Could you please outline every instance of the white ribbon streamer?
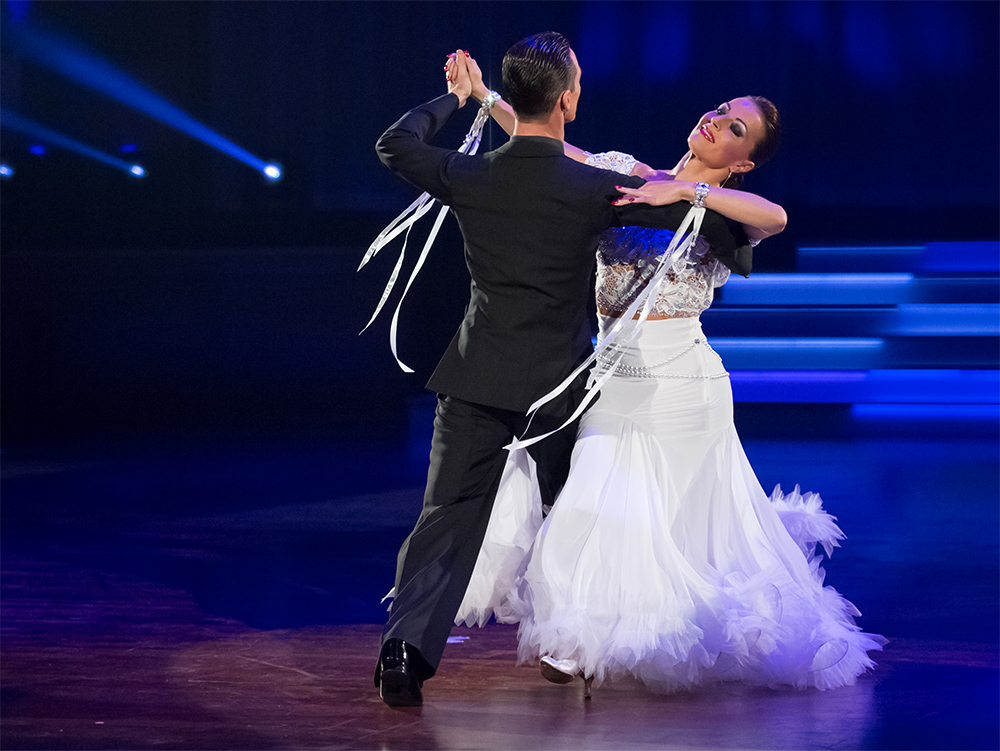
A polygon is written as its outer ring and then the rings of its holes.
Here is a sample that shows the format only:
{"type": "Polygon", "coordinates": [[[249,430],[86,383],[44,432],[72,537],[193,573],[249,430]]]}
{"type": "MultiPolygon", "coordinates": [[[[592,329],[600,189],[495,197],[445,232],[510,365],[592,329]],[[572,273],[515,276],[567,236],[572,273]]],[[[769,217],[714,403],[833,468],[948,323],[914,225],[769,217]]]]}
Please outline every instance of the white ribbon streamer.
{"type": "Polygon", "coordinates": [[[527,413],[533,418],[539,408],[562,394],[583,371],[596,361],[597,365],[588,378],[587,387],[588,393],[570,417],[556,429],[529,439],[516,439],[503,448],[510,450],[522,449],[535,444],[564,428],[578,418],[595,398],[603,386],[613,375],[625,353],[625,349],[634,339],[642,323],[646,321],[655,302],[657,289],[678,258],[691,248],[699,234],[706,209],[693,206],[685,216],[666,250],[656,262],[654,273],[642,289],[643,277],[637,277],[626,296],[631,295],[635,290],[635,297],[625,312],[612,327],[605,337],[599,341],[595,351],[554,389],[531,405],[527,413]],[[690,226],[690,233],[685,234],[690,226]]]}
{"type": "MultiPolygon", "coordinates": [[[[425,191],[387,226],[382,231],[366,252],[358,268],[358,272],[386,245],[405,231],[404,241],[395,265],[377,306],[371,318],[359,334],[364,332],[374,321],[386,303],[397,280],[403,263],[409,233],[415,223],[431,209],[436,200],[425,191]]],[[[449,207],[443,204],[396,307],[390,327],[390,348],[397,363],[404,372],[410,373],[415,372],[402,362],[397,353],[397,339],[398,319],[403,301],[423,265],[436,238],[449,207]]],[[[489,107],[482,106],[479,111],[458,152],[472,156],[478,151],[484,127],[490,115],[489,107]]]]}

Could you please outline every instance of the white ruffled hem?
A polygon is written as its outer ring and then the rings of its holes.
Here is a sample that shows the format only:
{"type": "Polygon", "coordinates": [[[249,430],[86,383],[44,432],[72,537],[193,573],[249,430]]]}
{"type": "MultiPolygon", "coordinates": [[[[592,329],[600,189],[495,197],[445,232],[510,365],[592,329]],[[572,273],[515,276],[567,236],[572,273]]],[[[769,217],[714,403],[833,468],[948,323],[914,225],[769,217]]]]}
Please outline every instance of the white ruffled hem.
{"type": "Polygon", "coordinates": [[[470,583],[455,621],[457,625],[484,626],[493,616],[500,623],[518,623],[524,610],[514,603],[517,580],[524,575],[536,534],[542,525],[542,501],[538,487],[535,463],[524,449],[512,452],[506,464],[495,504],[497,511],[492,514],[470,583]]]}
{"type": "Polygon", "coordinates": [[[727,575],[720,585],[708,587],[700,580],[665,602],[662,593],[641,599],[631,590],[629,612],[608,605],[607,598],[589,598],[581,608],[537,575],[525,577],[543,523],[532,461],[523,450],[508,465],[484,547],[456,623],[484,625],[493,615],[499,623],[520,623],[518,662],[533,664],[543,655],[575,660],[585,675],[594,677],[594,686],[632,676],[658,692],[674,692],[714,683],[734,681],[750,685],[827,689],[854,684],[857,677],[876,665],[866,652],[883,648],[884,637],[864,633],[853,622],[859,611],[831,587],[825,587],[818,545],[830,554],[845,536],[816,493],[802,493],[798,486],[786,496],[777,485],[768,504],[801,554],[804,574],[794,575],[777,563],[751,576],[738,572],[727,575]]]}
{"type": "Polygon", "coordinates": [[[823,690],[853,684],[859,675],[876,666],[866,652],[883,648],[885,638],[863,633],[852,621],[858,610],[831,587],[822,588],[819,603],[804,602],[793,581],[776,568],[749,579],[739,575],[730,576],[709,602],[689,603],[683,616],[661,603],[641,612],[626,614],[561,607],[540,623],[529,613],[520,621],[518,663],[534,664],[542,654],[577,661],[583,674],[594,677],[594,686],[632,676],[658,692],[670,693],[714,683],[731,682],[773,687],[782,685],[823,690]]]}

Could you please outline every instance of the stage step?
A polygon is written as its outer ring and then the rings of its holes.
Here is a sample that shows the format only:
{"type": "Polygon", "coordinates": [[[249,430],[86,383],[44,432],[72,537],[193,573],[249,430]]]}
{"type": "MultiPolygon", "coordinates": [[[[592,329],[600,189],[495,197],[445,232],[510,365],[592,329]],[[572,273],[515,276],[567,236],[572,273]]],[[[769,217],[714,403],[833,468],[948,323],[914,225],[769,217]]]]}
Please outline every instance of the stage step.
{"type": "Polygon", "coordinates": [[[837,403],[914,405],[918,404],[959,405],[981,405],[996,404],[1000,388],[1000,370],[929,369],[925,370],[898,369],[841,371],[729,370],[735,402],[837,403]]]}
{"type": "Polygon", "coordinates": [[[758,273],[746,278],[733,275],[718,292],[713,307],[752,306],[861,306],[915,304],[995,304],[1000,303],[1000,288],[995,277],[972,277],[920,278],[908,273],[758,273]]]}
{"type": "Polygon", "coordinates": [[[776,337],[715,337],[708,335],[709,342],[723,360],[728,370],[843,370],[897,368],[968,368],[977,369],[997,367],[997,341],[995,337],[916,337],[894,338],[866,337],[808,337],[798,338],[776,337]]]}
{"type": "Polygon", "coordinates": [[[771,335],[791,337],[836,337],[849,332],[852,336],[869,337],[937,336],[986,337],[1000,336],[1000,304],[965,304],[915,305],[905,304],[892,307],[841,307],[823,306],[792,308],[786,307],[746,307],[724,306],[711,308],[702,315],[702,322],[707,336],[730,336],[765,337],[771,335]]]}
{"type": "Polygon", "coordinates": [[[919,246],[895,246],[883,247],[861,246],[817,247],[799,247],[797,253],[797,266],[799,271],[811,273],[850,270],[858,272],[877,272],[910,271],[921,273],[970,273],[997,274],[1000,270],[1000,244],[996,241],[976,242],[934,242],[919,246]]]}
{"type": "Polygon", "coordinates": [[[731,371],[837,371],[963,368],[996,371],[1000,363],[1000,242],[940,242],[917,246],[869,247],[803,247],[798,250],[798,273],[753,273],[750,278],[732,276],[702,317],[706,334],[731,371]]]}
{"type": "Polygon", "coordinates": [[[876,247],[799,247],[796,273],[764,273],[730,278],[702,319],[706,335],[729,369],[736,402],[850,403],[870,417],[884,414],[878,410],[963,409],[986,419],[996,419],[1000,390],[1000,242],[949,242],[912,246],[876,247]]]}

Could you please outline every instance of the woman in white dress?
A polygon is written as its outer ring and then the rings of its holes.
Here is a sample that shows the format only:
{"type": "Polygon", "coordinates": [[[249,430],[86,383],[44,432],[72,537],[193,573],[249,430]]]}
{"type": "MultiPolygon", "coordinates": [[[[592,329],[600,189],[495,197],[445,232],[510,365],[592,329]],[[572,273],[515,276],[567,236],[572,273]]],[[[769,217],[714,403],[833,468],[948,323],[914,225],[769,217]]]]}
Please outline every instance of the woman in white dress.
{"type": "MultiPolygon", "coordinates": [[[[456,622],[484,624],[493,614],[500,622],[519,622],[518,662],[539,662],[544,677],[559,684],[583,677],[588,698],[591,685],[631,675],[655,690],[674,691],[720,681],[827,688],[850,684],[873,664],[866,651],[880,649],[885,639],[861,632],[852,619],[859,611],[824,582],[816,544],[830,554],[843,535],[815,494],[766,495],[750,467],[734,427],[732,393],[726,369],[703,335],[698,317],[730,274],[700,239],[678,259],[653,293],[656,300],[594,406],[581,419],[568,480],[544,521],[527,451],[511,451],[480,556],[456,622]]],[[[766,99],[742,97],[705,114],[688,137],[689,151],[674,170],[662,174],[619,152],[591,155],[567,145],[567,155],[593,165],[655,179],[637,191],[627,190],[621,201],[669,202],[694,199],[742,223],[753,240],[781,231],[786,217],[780,207],[750,194],[720,188],[768,157],[776,148],[778,113],[766,99]]],[[[598,250],[597,300],[601,338],[606,336],[643,286],[639,275],[661,256],[673,235],[668,231],[625,228],[608,232],[598,250]]],[[[507,110],[497,104],[492,114],[505,127],[507,110]]],[[[472,96],[486,95],[480,80],[472,96]]]]}

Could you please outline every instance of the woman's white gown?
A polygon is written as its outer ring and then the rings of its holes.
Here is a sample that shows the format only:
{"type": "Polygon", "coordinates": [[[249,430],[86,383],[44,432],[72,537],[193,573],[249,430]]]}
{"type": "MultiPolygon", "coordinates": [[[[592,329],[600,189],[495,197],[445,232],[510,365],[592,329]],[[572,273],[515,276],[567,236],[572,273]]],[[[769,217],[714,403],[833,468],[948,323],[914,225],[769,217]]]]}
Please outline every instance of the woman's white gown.
{"type": "MultiPolygon", "coordinates": [[[[482,625],[494,614],[500,622],[519,622],[519,662],[535,662],[541,655],[573,660],[596,684],[630,674],[656,690],[672,691],[717,681],[827,688],[849,684],[874,664],[866,652],[881,648],[884,638],[862,632],[853,621],[859,611],[832,588],[824,587],[817,542],[830,554],[843,535],[815,493],[783,495],[778,487],[769,499],[756,479],[734,428],[731,385],[720,359],[707,344],[697,317],[711,302],[713,288],[726,282],[728,270],[711,256],[700,239],[691,252],[679,260],[657,292],[654,312],[685,317],[644,322],[624,361],[581,421],[568,480],[544,522],[531,459],[523,448],[510,453],[479,559],[455,622],[482,625]]],[[[669,232],[632,228],[610,231],[599,248],[598,303],[604,309],[625,310],[637,267],[667,246],[669,232]]],[[[590,163],[628,173],[634,162],[622,154],[592,156],[590,163]]],[[[601,316],[601,337],[618,319],[601,316]]]]}

